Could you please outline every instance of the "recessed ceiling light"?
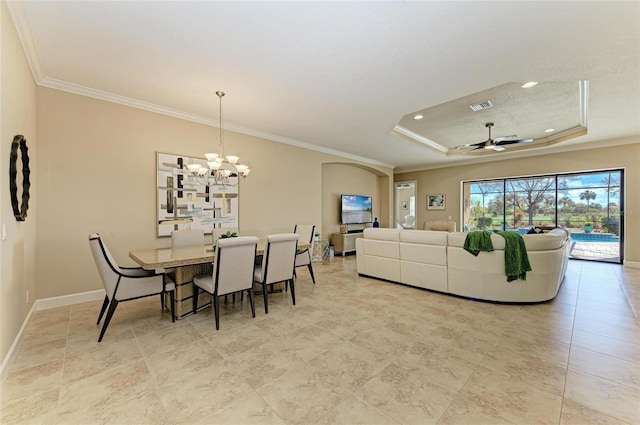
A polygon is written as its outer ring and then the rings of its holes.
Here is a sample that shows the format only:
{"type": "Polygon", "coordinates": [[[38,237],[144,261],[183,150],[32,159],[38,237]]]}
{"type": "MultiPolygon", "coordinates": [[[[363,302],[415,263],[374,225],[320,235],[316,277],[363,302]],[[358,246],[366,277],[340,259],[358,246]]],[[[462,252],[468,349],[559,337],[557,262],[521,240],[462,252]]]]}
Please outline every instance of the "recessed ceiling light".
{"type": "Polygon", "coordinates": [[[525,88],[529,88],[533,87],[539,83],[534,81],[533,81],[525,83],[520,87],[525,88]]]}
{"type": "Polygon", "coordinates": [[[423,115],[418,115],[420,114],[414,116],[415,121],[416,120],[418,120],[423,119],[423,115]]]}
{"type": "Polygon", "coordinates": [[[555,129],[551,128],[547,129],[546,128],[545,132],[548,133],[555,131],[555,129]]]}

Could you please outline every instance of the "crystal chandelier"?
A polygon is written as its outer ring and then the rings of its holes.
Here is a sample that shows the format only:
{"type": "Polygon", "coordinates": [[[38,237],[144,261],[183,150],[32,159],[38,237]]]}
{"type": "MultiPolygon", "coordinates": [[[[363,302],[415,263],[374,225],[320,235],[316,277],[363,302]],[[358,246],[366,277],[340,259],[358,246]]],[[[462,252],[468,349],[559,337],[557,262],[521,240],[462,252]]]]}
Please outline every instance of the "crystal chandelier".
{"type": "Polygon", "coordinates": [[[187,167],[191,174],[209,186],[220,185],[222,186],[229,185],[229,178],[233,176],[240,176],[244,179],[251,171],[247,165],[238,164],[239,157],[232,155],[224,156],[223,128],[222,105],[222,97],[226,94],[221,91],[216,91],[216,94],[219,98],[219,153],[204,153],[207,160],[208,168],[198,164],[189,164],[187,167]]]}

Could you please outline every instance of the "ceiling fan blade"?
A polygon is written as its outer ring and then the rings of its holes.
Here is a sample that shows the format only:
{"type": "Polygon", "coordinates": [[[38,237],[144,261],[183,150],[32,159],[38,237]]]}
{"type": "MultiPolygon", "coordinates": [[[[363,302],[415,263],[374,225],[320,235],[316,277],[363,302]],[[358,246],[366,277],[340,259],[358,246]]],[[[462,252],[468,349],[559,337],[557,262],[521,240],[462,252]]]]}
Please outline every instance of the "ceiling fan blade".
{"type": "Polygon", "coordinates": [[[468,144],[456,146],[454,149],[459,150],[471,150],[482,149],[487,143],[487,141],[483,141],[483,142],[468,144]]]}
{"type": "Polygon", "coordinates": [[[508,140],[496,141],[496,144],[499,145],[506,145],[524,143],[528,143],[533,141],[533,139],[518,139],[514,140],[508,140]]]}
{"type": "Polygon", "coordinates": [[[513,144],[528,143],[533,141],[533,139],[515,139],[519,136],[515,135],[503,136],[496,139],[495,140],[491,138],[491,128],[494,124],[490,122],[485,124],[489,131],[489,138],[483,142],[461,145],[452,148],[459,151],[464,151],[473,152],[484,149],[491,150],[498,152],[504,151],[507,149],[503,146],[513,144]]]}
{"type": "Polygon", "coordinates": [[[498,142],[505,140],[511,139],[515,139],[519,136],[516,134],[511,135],[498,137],[493,141],[498,142]]]}

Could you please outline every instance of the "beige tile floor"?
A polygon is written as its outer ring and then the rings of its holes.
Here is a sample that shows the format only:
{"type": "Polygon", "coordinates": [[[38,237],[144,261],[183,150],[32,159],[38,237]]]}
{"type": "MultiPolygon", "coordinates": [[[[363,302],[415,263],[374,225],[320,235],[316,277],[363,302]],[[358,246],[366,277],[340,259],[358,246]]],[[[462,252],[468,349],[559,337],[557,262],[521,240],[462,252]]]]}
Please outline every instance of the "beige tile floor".
{"type": "Polygon", "coordinates": [[[256,319],[251,318],[247,303],[222,304],[221,331],[216,331],[210,309],[172,324],[167,313],[161,314],[157,297],[121,304],[102,343],[96,343],[99,331],[95,324],[100,301],[37,312],[29,324],[21,349],[2,387],[1,424],[511,424],[640,424],[640,271],[611,264],[571,261],[563,286],[554,302],[535,305],[501,305],[468,300],[357,276],[353,255],[315,266],[317,284],[313,286],[306,272],[301,270],[297,285],[298,306],[292,306],[288,294],[271,294],[269,316],[258,297],[256,319]]]}

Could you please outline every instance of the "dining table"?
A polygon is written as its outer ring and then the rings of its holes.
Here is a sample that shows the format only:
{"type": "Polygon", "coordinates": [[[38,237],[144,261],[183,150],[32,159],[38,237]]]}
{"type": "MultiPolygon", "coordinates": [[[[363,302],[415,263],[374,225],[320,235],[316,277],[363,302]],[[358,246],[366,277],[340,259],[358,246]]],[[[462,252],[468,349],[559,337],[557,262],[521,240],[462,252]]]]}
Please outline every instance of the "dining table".
{"type": "MultiPolygon", "coordinates": [[[[213,264],[216,258],[216,252],[212,245],[197,245],[182,247],[131,250],[128,256],[144,269],[159,272],[164,272],[174,281],[176,286],[174,306],[176,318],[181,319],[193,313],[193,277],[213,272],[213,264]]],[[[211,304],[211,295],[205,292],[199,294],[198,304],[199,308],[203,308],[211,304]]],[[[256,256],[263,256],[267,245],[267,240],[259,240],[256,250],[256,256]]],[[[298,251],[310,248],[311,244],[298,242],[298,251]]],[[[170,301],[167,293],[164,305],[169,306],[170,301]]]]}

